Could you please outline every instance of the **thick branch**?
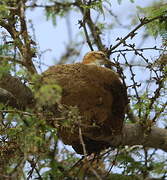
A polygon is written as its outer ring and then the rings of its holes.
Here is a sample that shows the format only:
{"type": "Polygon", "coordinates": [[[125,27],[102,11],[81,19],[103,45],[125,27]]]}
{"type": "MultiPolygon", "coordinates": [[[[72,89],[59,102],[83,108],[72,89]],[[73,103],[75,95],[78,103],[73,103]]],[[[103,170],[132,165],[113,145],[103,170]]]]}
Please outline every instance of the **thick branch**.
{"type": "Polygon", "coordinates": [[[146,147],[159,149],[163,150],[167,152],[167,130],[162,128],[154,127],[151,128],[150,132],[146,132],[146,129],[143,127],[138,123],[134,124],[126,124],[123,129],[122,135],[115,135],[111,134],[111,136],[107,136],[107,135],[102,137],[102,136],[97,137],[97,133],[93,138],[92,134],[84,134],[87,136],[97,141],[105,141],[111,144],[111,146],[115,147],[129,145],[129,146],[138,145],[142,145],[146,147]]]}
{"type": "MultiPolygon", "coordinates": [[[[30,89],[24,84],[23,84],[19,78],[11,76],[12,75],[6,74],[8,75],[3,75],[0,80],[0,87],[8,92],[6,95],[9,94],[11,94],[11,96],[6,97],[8,102],[10,99],[10,105],[13,105],[13,106],[13,107],[18,108],[17,106],[14,106],[15,104],[18,104],[19,106],[19,108],[23,108],[31,106],[34,102],[33,95],[30,89]],[[17,102],[15,102],[15,99],[17,99],[17,102]],[[13,101],[12,99],[13,96],[13,101]]],[[[3,93],[1,93],[1,102],[7,104],[4,102],[5,94],[3,93]]]]}
{"type": "Polygon", "coordinates": [[[5,104],[3,105],[11,106],[17,108],[19,108],[19,106],[17,102],[17,99],[9,92],[1,88],[0,89],[0,103],[5,104]]]}
{"type": "Polygon", "coordinates": [[[165,151],[167,151],[167,130],[165,129],[160,128],[156,127],[152,127],[150,133],[148,134],[146,134],[146,130],[139,124],[132,124],[130,125],[125,125],[125,127],[123,131],[123,137],[121,141],[122,144],[125,145],[142,145],[147,147],[161,149],[165,151]]]}

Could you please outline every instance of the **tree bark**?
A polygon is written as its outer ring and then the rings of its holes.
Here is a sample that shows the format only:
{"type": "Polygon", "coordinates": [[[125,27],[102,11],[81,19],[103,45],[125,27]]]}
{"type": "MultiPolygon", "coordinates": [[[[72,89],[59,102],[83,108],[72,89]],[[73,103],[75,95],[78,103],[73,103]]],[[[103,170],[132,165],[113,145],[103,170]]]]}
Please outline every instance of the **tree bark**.
{"type": "Polygon", "coordinates": [[[4,89],[0,88],[0,103],[4,104],[6,106],[10,106],[15,108],[19,108],[19,104],[17,103],[17,99],[9,92],[4,89]]]}
{"type": "Polygon", "coordinates": [[[125,124],[122,133],[122,135],[118,135],[112,136],[114,135],[103,137],[94,137],[94,141],[95,140],[105,141],[111,144],[111,146],[117,147],[121,145],[123,146],[127,145],[131,146],[136,145],[141,145],[146,147],[160,149],[167,152],[167,130],[162,128],[154,127],[156,126],[151,127],[150,131],[148,133],[147,130],[138,123],[134,123],[136,124],[125,124]]]}
{"type": "Polygon", "coordinates": [[[0,102],[6,104],[10,105],[15,108],[19,109],[23,109],[26,107],[30,107],[33,105],[34,101],[33,93],[31,91],[25,84],[23,84],[19,78],[12,76],[9,74],[4,74],[0,79],[0,102]],[[6,103],[4,102],[6,99],[6,103]]]}

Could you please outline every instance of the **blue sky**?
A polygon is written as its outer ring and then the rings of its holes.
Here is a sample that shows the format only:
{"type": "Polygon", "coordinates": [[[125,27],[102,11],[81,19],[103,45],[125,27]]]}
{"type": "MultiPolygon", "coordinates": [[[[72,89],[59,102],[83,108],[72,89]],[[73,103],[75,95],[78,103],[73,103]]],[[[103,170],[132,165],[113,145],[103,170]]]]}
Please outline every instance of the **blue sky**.
{"type": "MultiPolygon", "coordinates": [[[[30,9],[27,13],[28,20],[31,19],[35,29],[36,36],[40,51],[44,51],[45,52],[42,57],[42,61],[46,64],[51,65],[55,64],[56,62],[64,51],[65,49],[65,45],[68,43],[69,39],[67,29],[67,20],[71,22],[72,26],[71,25],[72,32],[71,39],[75,39],[79,29],[78,20],[81,19],[81,18],[78,13],[74,12],[68,14],[68,18],[64,19],[59,17],[57,19],[57,24],[58,25],[54,26],[51,20],[47,21],[44,12],[42,8],[37,8],[36,10],[30,11],[30,9]]],[[[112,4],[111,5],[112,9],[114,9],[114,13],[117,14],[121,22],[122,22],[126,25],[130,20],[129,16],[131,16],[135,15],[136,10],[136,6],[139,6],[144,7],[148,5],[154,1],[150,0],[145,1],[143,0],[135,0],[135,3],[131,3],[130,0],[123,0],[121,4],[119,5],[116,0],[112,0],[112,4]]],[[[115,44],[116,42],[115,43],[116,38],[122,36],[122,37],[127,34],[129,30],[122,29],[118,28],[113,29],[115,30],[111,30],[111,37],[103,35],[102,37],[107,46],[108,45],[110,44],[108,42],[115,44]]],[[[149,38],[149,42],[145,42],[145,46],[147,46],[151,44],[160,44],[160,39],[155,40],[154,38],[150,39],[149,38]]],[[[86,44],[84,47],[83,53],[82,55],[88,51],[90,50],[86,44]]],[[[104,23],[109,21],[107,17],[106,16],[104,19],[104,23]]],[[[136,39],[136,41],[139,41],[141,37],[139,35],[136,39]]],[[[74,59],[75,62],[81,60],[79,59],[74,59]]],[[[48,67],[43,67],[44,70],[48,67]]],[[[149,54],[152,55],[152,53],[149,54]]]]}

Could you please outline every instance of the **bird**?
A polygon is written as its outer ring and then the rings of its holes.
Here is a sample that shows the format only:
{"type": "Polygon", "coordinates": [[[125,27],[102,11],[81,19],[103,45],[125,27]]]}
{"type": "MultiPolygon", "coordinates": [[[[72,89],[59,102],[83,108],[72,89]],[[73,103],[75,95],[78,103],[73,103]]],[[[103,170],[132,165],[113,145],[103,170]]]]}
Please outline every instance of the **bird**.
{"type": "Polygon", "coordinates": [[[91,51],[87,53],[84,57],[82,63],[86,65],[94,65],[99,66],[103,65],[116,66],[116,64],[110,61],[107,56],[103,51],[91,51]]]}
{"type": "MultiPolygon", "coordinates": [[[[47,70],[43,73],[42,83],[55,83],[59,85],[62,89],[61,104],[67,108],[67,112],[68,114],[68,107],[71,113],[70,107],[77,107],[79,116],[73,116],[69,118],[68,115],[64,114],[63,115],[66,121],[64,122],[69,122],[68,126],[64,126],[62,122],[60,122],[60,126],[58,128],[58,136],[63,142],[65,144],[71,145],[75,151],[79,154],[84,154],[83,145],[81,142],[79,132],[78,125],[78,121],[81,125],[82,137],[85,147],[87,155],[88,154],[99,152],[111,146],[110,143],[103,140],[104,137],[119,135],[122,131],[124,118],[125,114],[125,110],[127,105],[127,94],[123,84],[118,74],[114,70],[106,68],[100,66],[110,65],[115,66],[115,64],[109,60],[105,52],[101,51],[92,51],[85,54],[85,55],[80,63],[68,64],[52,66],[47,70]],[[77,117],[81,117],[81,119],[77,120],[77,117]]],[[[53,113],[55,113],[56,117],[61,117],[61,112],[57,111],[57,106],[53,106],[53,113]]],[[[51,124],[54,126],[55,121],[51,120],[51,124]]]]}

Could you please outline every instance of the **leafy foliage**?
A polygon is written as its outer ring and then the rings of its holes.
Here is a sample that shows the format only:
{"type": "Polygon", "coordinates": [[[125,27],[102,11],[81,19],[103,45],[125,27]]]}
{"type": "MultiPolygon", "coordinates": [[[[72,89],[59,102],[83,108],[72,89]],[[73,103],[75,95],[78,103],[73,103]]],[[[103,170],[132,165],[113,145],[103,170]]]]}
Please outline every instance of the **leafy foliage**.
{"type": "Polygon", "coordinates": [[[70,3],[66,2],[61,3],[57,2],[55,2],[53,6],[49,6],[45,8],[45,9],[47,20],[51,19],[53,23],[53,25],[56,25],[56,22],[57,16],[64,17],[68,12],[71,8],[70,5],[70,3]]]}
{"type": "Polygon", "coordinates": [[[61,93],[62,91],[60,86],[53,84],[46,84],[48,85],[44,85],[41,87],[40,88],[35,94],[36,99],[37,97],[38,102],[41,106],[44,105],[51,105],[55,104],[59,102],[61,98],[61,93]]]}
{"type": "Polygon", "coordinates": [[[150,23],[147,25],[148,31],[150,34],[156,37],[158,34],[162,36],[165,34],[166,34],[167,30],[167,23],[166,19],[167,15],[167,4],[162,1],[155,3],[149,7],[143,8],[138,7],[139,11],[145,15],[145,16],[149,18],[153,18],[159,16],[164,16],[164,19],[162,18],[159,19],[151,23],[150,23]]]}

